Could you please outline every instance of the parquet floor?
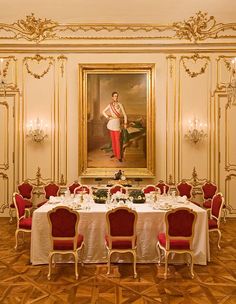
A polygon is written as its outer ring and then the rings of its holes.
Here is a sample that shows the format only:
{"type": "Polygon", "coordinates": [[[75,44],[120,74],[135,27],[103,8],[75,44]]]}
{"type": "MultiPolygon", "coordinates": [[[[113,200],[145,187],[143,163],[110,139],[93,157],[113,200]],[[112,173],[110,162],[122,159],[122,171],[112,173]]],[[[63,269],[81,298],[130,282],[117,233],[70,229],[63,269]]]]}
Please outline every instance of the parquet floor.
{"type": "Polygon", "coordinates": [[[30,237],[25,238],[25,243],[15,252],[14,247],[14,241],[15,224],[9,224],[8,218],[0,218],[1,233],[0,238],[0,303],[8,304],[27,303],[45,303],[49,304],[76,303],[83,304],[87,303],[106,304],[114,303],[119,304],[149,304],[153,303],[176,304],[208,304],[225,303],[229,304],[236,303],[236,219],[227,219],[227,223],[222,223],[222,248],[219,252],[214,242],[216,238],[211,236],[211,262],[206,266],[194,266],[195,278],[191,280],[187,265],[169,266],[170,277],[166,280],[163,279],[163,265],[159,266],[152,264],[137,264],[138,278],[133,280],[132,273],[132,267],[128,265],[113,265],[111,277],[106,276],[106,266],[102,264],[87,264],[81,269],[78,282],[74,277],[74,268],[70,263],[54,267],[51,281],[47,280],[48,265],[34,266],[30,265],[30,237]]]}

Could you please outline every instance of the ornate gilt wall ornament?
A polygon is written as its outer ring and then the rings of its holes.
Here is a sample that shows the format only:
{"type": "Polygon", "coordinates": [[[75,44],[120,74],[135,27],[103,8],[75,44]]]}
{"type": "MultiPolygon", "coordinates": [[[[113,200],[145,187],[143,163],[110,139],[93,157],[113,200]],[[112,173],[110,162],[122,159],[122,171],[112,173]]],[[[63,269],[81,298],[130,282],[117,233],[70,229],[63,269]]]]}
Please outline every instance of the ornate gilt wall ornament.
{"type": "Polygon", "coordinates": [[[200,56],[199,54],[195,54],[192,56],[182,56],[181,59],[182,62],[185,70],[189,76],[193,78],[198,76],[199,75],[204,74],[210,60],[210,57],[208,56],[200,56]],[[203,63],[203,65],[200,69],[200,70],[196,72],[197,71],[192,71],[191,72],[190,67],[186,66],[188,65],[187,61],[192,61],[195,63],[199,62],[198,61],[203,63]]]}
{"type": "Polygon", "coordinates": [[[65,70],[65,62],[67,59],[67,57],[63,55],[59,56],[57,58],[60,63],[60,67],[59,65],[61,72],[61,77],[63,78],[65,70]]]}
{"type": "Polygon", "coordinates": [[[0,24],[0,29],[13,33],[15,35],[12,37],[9,38],[11,39],[24,39],[38,43],[46,39],[52,39],[56,36],[54,30],[58,24],[58,23],[49,19],[46,19],[36,18],[32,12],[32,14],[28,16],[27,15],[25,20],[22,19],[17,21],[12,24],[0,24]]]}
{"type": "Polygon", "coordinates": [[[201,41],[211,38],[215,39],[220,38],[226,38],[230,36],[220,34],[220,33],[230,29],[236,31],[236,24],[234,23],[225,24],[221,23],[217,23],[213,15],[209,17],[207,13],[202,13],[204,12],[199,11],[196,15],[191,17],[186,21],[181,22],[173,23],[173,30],[175,30],[177,38],[189,40],[194,42],[201,41]]]}
{"type": "Polygon", "coordinates": [[[236,31],[236,23],[231,23],[225,24],[216,22],[214,16],[210,16],[206,13],[199,11],[196,15],[192,16],[186,21],[175,22],[169,25],[162,25],[147,23],[140,24],[138,23],[127,24],[117,23],[94,23],[81,24],[77,23],[67,24],[60,24],[57,22],[50,19],[46,19],[36,18],[33,13],[24,19],[21,19],[11,24],[0,23],[0,39],[9,39],[14,40],[24,39],[31,42],[39,43],[46,40],[56,40],[95,39],[173,39],[186,40],[193,42],[203,41],[207,39],[232,38],[236,38],[236,35],[232,35],[232,31],[236,31]],[[102,36],[96,34],[100,32],[104,35],[102,36]],[[122,37],[120,33],[126,33],[122,37]],[[230,33],[225,34],[226,30],[230,33]],[[109,33],[115,33],[112,35],[109,33]]]}
{"type": "Polygon", "coordinates": [[[46,57],[42,57],[41,55],[37,54],[33,57],[25,57],[24,60],[27,72],[34,77],[34,78],[39,79],[45,76],[49,71],[54,62],[54,58],[50,56],[46,57]],[[29,65],[29,61],[36,61],[39,65],[40,61],[43,61],[48,62],[48,66],[47,67],[44,71],[39,74],[38,73],[34,73],[31,69],[29,65]]]}

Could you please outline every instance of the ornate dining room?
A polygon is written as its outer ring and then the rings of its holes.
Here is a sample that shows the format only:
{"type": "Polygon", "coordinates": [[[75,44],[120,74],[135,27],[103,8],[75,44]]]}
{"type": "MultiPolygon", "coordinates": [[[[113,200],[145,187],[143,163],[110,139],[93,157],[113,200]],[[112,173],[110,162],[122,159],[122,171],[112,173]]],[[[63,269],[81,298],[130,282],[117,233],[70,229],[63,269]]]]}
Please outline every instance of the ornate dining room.
{"type": "Polygon", "coordinates": [[[150,303],[177,304],[236,304],[236,168],[236,2],[232,0],[167,1],[147,0],[111,1],[105,0],[31,1],[1,0],[0,21],[0,140],[0,303],[49,303],[146,304],[150,303]]]}

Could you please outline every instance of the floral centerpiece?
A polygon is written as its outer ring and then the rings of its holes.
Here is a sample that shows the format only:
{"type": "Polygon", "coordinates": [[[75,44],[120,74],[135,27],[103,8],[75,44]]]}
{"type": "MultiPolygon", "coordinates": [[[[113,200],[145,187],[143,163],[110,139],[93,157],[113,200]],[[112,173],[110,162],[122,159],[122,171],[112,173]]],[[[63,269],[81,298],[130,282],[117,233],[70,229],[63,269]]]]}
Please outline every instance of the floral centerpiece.
{"type": "Polygon", "coordinates": [[[145,203],[145,195],[143,191],[139,189],[135,189],[137,190],[133,190],[129,193],[131,194],[129,195],[133,202],[134,203],[145,203]]]}
{"type": "Polygon", "coordinates": [[[99,189],[93,192],[93,194],[94,202],[97,203],[104,204],[106,202],[108,194],[108,190],[104,189],[99,189]]]}

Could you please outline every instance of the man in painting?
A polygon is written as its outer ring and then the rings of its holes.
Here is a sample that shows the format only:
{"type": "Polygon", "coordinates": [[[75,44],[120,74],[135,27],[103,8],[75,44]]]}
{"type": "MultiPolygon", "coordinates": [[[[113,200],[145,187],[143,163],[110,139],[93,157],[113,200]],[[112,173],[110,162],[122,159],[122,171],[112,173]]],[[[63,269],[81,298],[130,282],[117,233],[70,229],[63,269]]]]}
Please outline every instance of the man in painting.
{"type": "Polygon", "coordinates": [[[112,102],[103,110],[102,114],[109,120],[107,124],[107,127],[110,132],[111,137],[113,154],[111,158],[115,157],[121,162],[122,162],[122,158],[121,139],[121,119],[123,116],[124,122],[124,127],[126,130],[127,126],[127,116],[124,109],[122,104],[118,101],[118,92],[113,92],[112,95],[112,102]]]}

